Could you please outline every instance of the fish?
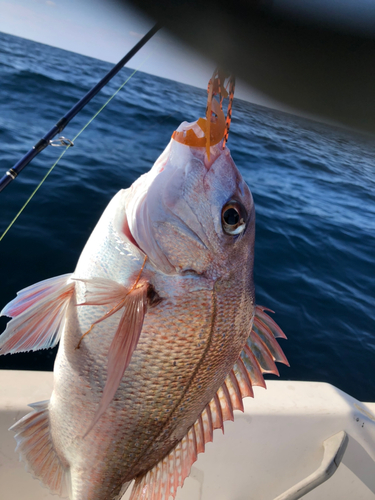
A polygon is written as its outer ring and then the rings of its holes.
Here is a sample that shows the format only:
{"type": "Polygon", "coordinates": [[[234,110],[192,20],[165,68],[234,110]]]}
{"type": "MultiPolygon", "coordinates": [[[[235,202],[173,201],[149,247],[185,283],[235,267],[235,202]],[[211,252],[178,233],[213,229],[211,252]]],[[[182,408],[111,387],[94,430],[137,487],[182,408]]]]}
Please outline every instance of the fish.
{"type": "MultiPolygon", "coordinates": [[[[54,387],[50,400],[31,404],[32,411],[13,426],[19,454],[30,472],[54,493],[75,500],[119,500],[134,479],[131,500],[166,500],[174,498],[198,456],[212,439],[215,428],[224,430],[224,421],[233,420],[235,410],[243,410],[242,398],[253,395],[253,386],[265,386],[264,373],[279,374],[275,362],[289,364],[276,338],[287,338],[280,328],[268,314],[270,310],[255,303],[254,272],[255,212],[252,194],[222,140],[205,147],[188,145],[186,137],[200,139],[206,135],[201,122],[183,122],[149,172],[138,178],[131,187],[117,193],[106,208],[83,249],[74,272],[46,280],[24,289],[0,313],[11,318],[0,338],[0,355],[59,346],[54,368],[54,387]]],[[[207,130],[216,134],[213,122],[207,130]]]]}

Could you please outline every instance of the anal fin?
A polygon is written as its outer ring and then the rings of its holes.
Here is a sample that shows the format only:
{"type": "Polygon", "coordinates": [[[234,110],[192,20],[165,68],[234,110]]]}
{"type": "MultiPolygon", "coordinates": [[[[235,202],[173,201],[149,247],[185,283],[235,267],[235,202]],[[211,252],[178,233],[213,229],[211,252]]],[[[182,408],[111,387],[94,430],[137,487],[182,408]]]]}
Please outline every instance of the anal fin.
{"type": "Polygon", "coordinates": [[[69,472],[62,464],[54,448],[51,438],[49,424],[49,414],[48,407],[49,401],[45,401],[29,405],[34,409],[9,429],[16,432],[15,438],[17,442],[16,451],[19,452],[20,460],[25,462],[32,475],[50,488],[51,492],[61,496],[69,496],[70,486],[70,476],[69,472]]]}

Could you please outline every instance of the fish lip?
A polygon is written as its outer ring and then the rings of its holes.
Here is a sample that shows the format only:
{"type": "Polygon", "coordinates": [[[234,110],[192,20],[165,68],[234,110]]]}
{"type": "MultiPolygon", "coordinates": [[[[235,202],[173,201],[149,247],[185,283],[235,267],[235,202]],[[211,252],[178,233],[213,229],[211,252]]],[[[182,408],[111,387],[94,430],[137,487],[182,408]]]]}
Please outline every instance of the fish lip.
{"type": "Polygon", "coordinates": [[[219,150],[218,154],[212,153],[210,153],[210,159],[209,161],[207,155],[204,156],[204,165],[207,171],[208,172],[212,166],[220,156],[224,153],[225,149],[221,151],[219,150]]]}
{"type": "Polygon", "coordinates": [[[215,150],[210,152],[210,161],[208,159],[205,148],[199,147],[184,146],[191,149],[190,150],[194,157],[202,162],[207,172],[208,172],[217,159],[224,154],[228,154],[230,150],[226,147],[223,149],[219,148],[222,144],[222,140],[220,143],[214,146],[215,150]]]}

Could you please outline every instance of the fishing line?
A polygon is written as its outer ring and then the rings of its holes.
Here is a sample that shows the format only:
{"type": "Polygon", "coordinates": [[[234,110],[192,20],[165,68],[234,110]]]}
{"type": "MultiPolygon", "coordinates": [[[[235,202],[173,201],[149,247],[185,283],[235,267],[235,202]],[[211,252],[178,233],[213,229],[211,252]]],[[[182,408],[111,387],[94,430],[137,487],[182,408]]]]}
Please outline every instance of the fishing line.
{"type": "MultiPolygon", "coordinates": [[[[55,162],[47,172],[43,178],[34,190],[30,196],[0,237],[0,243],[4,237],[22,213],[31,200],[50,174],[69,148],[72,147],[69,143],[55,162]]],[[[135,70],[131,74],[104,104],[93,116],[76,135],[71,142],[73,143],[101,112],[138,71],[149,58],[153,52],[151,52],[135,70]]]]}
{"type": "MultiPolygon", "coordinates": [[[[161,28],[161,24],[157,22],[151,30],[145,34],[142,38],[101,80],[78,101],[30,150],[11,168],[7,172],[0,180],[0,191],[6,188],[22,171],[40,152],[50,145],[55,145],[56,141],[52,139],[58,134],[61,133],[68,124],[98,93],[129,61],[161,28]]],[[[64,140],[60,140],[60,144],[64,144],[64,140]]]]}

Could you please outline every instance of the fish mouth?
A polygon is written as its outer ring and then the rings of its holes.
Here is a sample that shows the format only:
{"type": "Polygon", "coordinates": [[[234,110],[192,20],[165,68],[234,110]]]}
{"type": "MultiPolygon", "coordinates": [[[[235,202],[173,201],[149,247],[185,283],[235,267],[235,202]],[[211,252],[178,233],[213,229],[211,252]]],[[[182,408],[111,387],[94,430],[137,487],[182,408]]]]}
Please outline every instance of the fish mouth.
{"type": "MultiPolygon", "coordinates": [[[[220,148],[216,147],[212,147],[210,151],[210,160],[205,153],[204,157],[204,166],[206,167],[207,171],[208,172],[217,159],[224,153],[225,149],[220,148]]],[[[218,146],[222,145],[222,141],[221,141],[218,146]]]]}
{"type": "MultiPolygon", "coordinates": [[[[209,160],[206,152],[206,148],[200,147],[194,147],[183,145],[185,148],[189,148],[193,156],[200,160],[204,165],[208,172],[212,166],[216,161],[222,154],[227,154],[229,151],[227,147],[223,148],[223,140],[218,143],[217,145],[211,146],[210,151],[210,158],[209,160]]],[[[172,142],[177,142],[176,140],[172,142]]]]}

